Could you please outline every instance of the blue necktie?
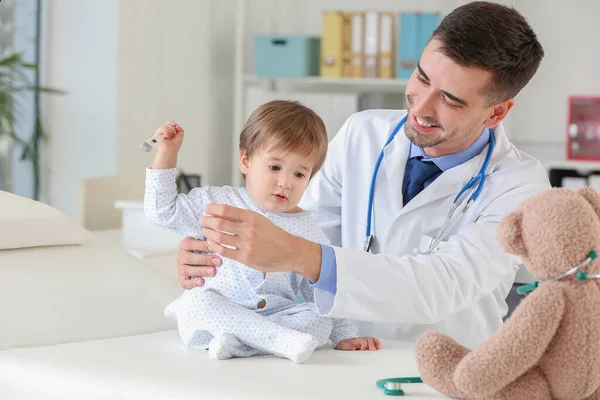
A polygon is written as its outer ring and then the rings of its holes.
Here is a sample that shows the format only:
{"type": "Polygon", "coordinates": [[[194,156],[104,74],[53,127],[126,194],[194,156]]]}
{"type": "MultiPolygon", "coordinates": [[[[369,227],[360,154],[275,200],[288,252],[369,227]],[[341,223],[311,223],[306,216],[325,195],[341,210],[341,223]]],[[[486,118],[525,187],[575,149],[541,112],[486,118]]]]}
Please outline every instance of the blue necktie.
{"type": "Polygon", "coordinates": [[[423,161],[421,157],[416,157],[408,160],[407,167],[410,167],[408,179],[403,186],[403,203],[405,205],[424,189],[425,182],[431,179],[434,179],[442,173],[441,169],[434,163],[429,161],[423,161]]]}

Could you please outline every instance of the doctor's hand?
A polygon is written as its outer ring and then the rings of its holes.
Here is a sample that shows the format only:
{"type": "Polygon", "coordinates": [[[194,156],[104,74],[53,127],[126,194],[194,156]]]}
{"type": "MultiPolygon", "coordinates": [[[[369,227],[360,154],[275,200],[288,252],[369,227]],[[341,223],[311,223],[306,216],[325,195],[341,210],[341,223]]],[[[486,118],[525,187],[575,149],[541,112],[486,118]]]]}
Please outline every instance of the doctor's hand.
{"type": "Polygon", "coordinates": [[[359,350],[377,350],[381,349],[381,344],[379,340],[375,338],[371,337],[359,337],[357,338],[345,339],[340,341],[336,346],[336,350],[354,351],[359,350]]]}
{"type": "Polygon", "coordinates": [[[234,260],[254,269],[264,272],[280,272],[293,271],[314,282],[318,280],[320,274],[321,260],[321,246],[315,243],[290,234],[275,225],[262,215],[253,211],[225,205],[217,205],[213,204],[205,206],[204,212],[210,216],[200,217],[199,222],[202,228],[202,233],[207,239],[209,251],[234,260]]]}
{"type": "Polygon", "coordinates": [[[222,261],[220,257],[214,255],[193,253],[195,251],[208,252],[208,245],[206,241],[189,237],[184,239],[180,243],[180,248],[177,258],[179,281],[181,285],[184,289],[191,289],[195,287],[204,285],[204,279],[201,277],[213,277],[217,272],[217,267],[221,266],[222,261]]]}

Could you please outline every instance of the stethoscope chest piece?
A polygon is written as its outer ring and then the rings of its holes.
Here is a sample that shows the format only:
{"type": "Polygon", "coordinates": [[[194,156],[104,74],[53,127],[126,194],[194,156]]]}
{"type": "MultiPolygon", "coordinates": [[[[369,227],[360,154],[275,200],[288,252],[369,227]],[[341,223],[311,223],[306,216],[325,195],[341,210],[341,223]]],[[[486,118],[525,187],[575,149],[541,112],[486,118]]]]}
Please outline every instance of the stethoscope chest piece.
{"type": "Polygon", "coordinates": [[[396,378],[382,379],[377,381],[376,383],[378,387],[384,390],[384,395],[397,396],[404,396],[405,394],[402,388],[402,384],[407,383],[422,383],[422,379],[419,377],[403,377],[401,378],[396,378]]]}
{"type": "Polygon", "coordinates": [[[386,382],[384,386],[384,394],[394,396],[404,396],[405,394],[403,390],[402,389],[402,385],[401,383],[393,382],[386,382]]]}

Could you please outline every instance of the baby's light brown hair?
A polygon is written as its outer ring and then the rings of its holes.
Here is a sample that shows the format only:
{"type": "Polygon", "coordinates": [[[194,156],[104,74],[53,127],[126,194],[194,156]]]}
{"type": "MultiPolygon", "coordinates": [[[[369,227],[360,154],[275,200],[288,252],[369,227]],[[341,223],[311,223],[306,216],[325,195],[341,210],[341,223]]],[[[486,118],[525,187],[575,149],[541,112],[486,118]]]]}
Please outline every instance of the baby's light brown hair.
{"type": "Polygon", "coordinates": [[[313,156],[315,160],[311,177],[321,168],[326,156],[328,141],[326,128],[322,120],[314,111],[297,101],[274,100],[259,106],[249,117],[240,135],[239,150],[244,150],[247,157],[266,149],[267,145],[271,148],[277,148],[313,156]]]}

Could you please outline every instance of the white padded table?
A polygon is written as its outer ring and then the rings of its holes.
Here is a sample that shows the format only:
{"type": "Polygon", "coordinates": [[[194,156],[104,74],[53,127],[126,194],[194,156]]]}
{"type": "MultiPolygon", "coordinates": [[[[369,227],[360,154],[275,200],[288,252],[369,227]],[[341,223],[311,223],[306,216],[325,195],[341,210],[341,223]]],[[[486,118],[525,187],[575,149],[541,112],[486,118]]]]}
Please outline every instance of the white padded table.
{"type": "MultiPolygon", "coordinates": [[[[206,351],[188,348],[181,344],[176,330],[143,335],[34,348],[11,349],[0,352],[0,399],[21,400],[50,399],[73,400],[100,399],[113,400],[262,399],[362,399],[392,399],[374,384],[379,378],[418,375],[411,344],[383,340],[384,349],[374,352],[342,352],[327,348],[316,351],[306,364],[297,365],[288,360],[267,356],[221,361],[209,360],[206,351]]],[[[445,398],[424,384],[404,385],[407,399],[445,398]]]]}

